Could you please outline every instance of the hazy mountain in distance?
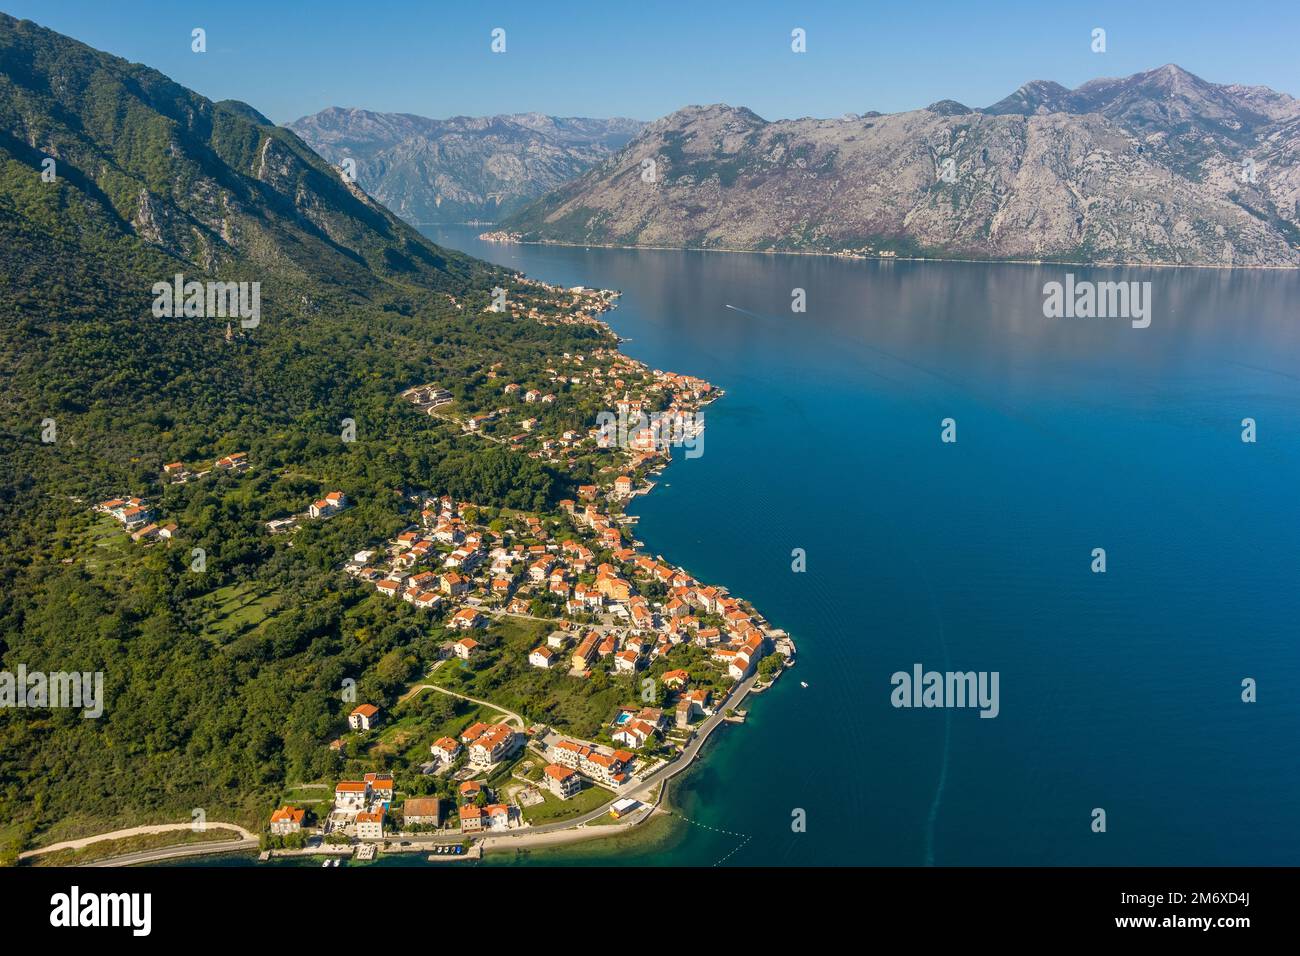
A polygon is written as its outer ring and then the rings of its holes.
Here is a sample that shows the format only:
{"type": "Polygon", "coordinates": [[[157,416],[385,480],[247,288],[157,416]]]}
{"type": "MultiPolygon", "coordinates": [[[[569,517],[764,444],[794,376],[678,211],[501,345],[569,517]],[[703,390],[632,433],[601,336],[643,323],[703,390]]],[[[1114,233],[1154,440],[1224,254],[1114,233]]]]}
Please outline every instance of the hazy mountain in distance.
{"type": "Polygon", "coordinates": [[[988,109],[974,111],[950,99],[901,114],[768,122],[747,109],[723,105],[686,107],[649,125],[623,150],[503,222],[502,227],[532,240],[766,250],[890,252],[948,257],[1300,266],[1300,102],[1267,88],[1209,83],[1173,65],[1123,78],[1094,80],[1074,90],[1046,81],[1031,82],[988,109]]]}
{"type": "Polygon", "coordinates": [[[624,146],[646,124],[632,119],[561,118],[532,113],[484,117],[457,117],[441,120],[412,115],[332,107],[287,125],[329,161],[336,165],[351,157],[356,163],[357,184],[411,224],[474,221],[495,222],[548,191],[576,177],[624,146]]]}

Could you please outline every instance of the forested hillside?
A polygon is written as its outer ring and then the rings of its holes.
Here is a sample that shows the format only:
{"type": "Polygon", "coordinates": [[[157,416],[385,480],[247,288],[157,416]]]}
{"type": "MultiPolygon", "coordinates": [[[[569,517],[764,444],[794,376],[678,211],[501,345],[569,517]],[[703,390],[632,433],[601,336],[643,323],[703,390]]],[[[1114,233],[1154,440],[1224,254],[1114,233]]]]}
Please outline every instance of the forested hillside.
{"type": "Polygon", "coordinates": [[[326,776],[342,758],[323,745],[343,726],[342,680],[355,677],[360,698],[387,702],[435,651],[436,635],[404,606],[375,615],[373,598],[334,570],[352,551],[399,528],[398,490],[418,486],[486,505],[540,508],[562,496],[569,479],[539,462],[476,439],[395,399],[409,385],[438,380],[472,408],[492,363],[534,370],[550,355],[590,346],[602,333],[590,327],[548,326],[484,312],[494,286],[517,290],[519,277],[431,244],[353,186],[295,137],[242,104],[211,102],[163,77],[31,24],[0,15],[0,453],[0,654],[3,670],[103,671],[107,701],[99,720],[68,710],[0,709],[0,836],[10,856],[17,847],[140,822],[186,819],[199,806],[209,817],[258,825],[286,783],[326,776]],[[175,276],[261,282],[261,316],[256,328],[214,317],[154,317],[152,286],[175,276]],[[142,496],[180,530],[166,545],[140,546],[91,506],[120,494],[142,496]],[[356,507],[285,539],[267,535],[265,521],[297,511],[328,489],[344,489],[356,507]],[[253,467],[165,485],[161,468],[170,461],[207,462],[235,451],[246,451],[253,467]],[[343,419],[356,421],[356,441],[341,440],[343,419]],[[206,569],[192,571],[194,548],[206,554],[206,569]]]}

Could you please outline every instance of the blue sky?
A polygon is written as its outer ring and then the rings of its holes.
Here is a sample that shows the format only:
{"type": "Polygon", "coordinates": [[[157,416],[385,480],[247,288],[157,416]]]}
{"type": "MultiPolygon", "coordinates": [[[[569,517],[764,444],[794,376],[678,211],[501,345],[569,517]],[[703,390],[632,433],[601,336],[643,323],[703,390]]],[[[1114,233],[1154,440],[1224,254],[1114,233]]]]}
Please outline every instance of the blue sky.
{"type": "Polygon", "coordinates": [[[279,123],[334,105],[443,116],[535,111],[556,115],[627,116],[650,120],[688,104],[722,102],[749,107],[768,119],[913,109],[945,97],[984,107],[1031,79],[1053,79],[1072,87],[1096,76],[1123,76],[1172,61],[1212,81],[1264,84],[1300,97],[1300,61],[1294,49],[1300,30],[1300,3],[1275,0],[1241,3],[1157,0],[997,2],[931,0],[777,3],[694,2],[510,3],[250,0],[0,0],[0,7],[120,56],[152,66],[212,99],[242,99],[279,123]],[[789,33],[797,26],[807,31],[807,53],[792,54],[789,33]],[[207,29],[208,53],[190,52],[190,30],[207,29]],[[506,53],[492,54],[490,33],[496,26],[506,30],[506,53]],[[1093,27],[1107,30],[1107,53],[1089,50],[1093,27]]]}

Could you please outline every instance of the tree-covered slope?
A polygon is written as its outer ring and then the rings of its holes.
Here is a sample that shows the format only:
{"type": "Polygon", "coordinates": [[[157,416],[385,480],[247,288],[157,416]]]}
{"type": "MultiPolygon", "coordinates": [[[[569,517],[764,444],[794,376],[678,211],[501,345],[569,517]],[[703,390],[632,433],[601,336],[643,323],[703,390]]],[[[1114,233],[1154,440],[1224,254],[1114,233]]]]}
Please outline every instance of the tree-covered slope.
{"type": "Polygon", "coordinates": [[[542,508],[567,491],[567,476],[412,410],[396,393],[418,382],[443,381],[467,409],[496,398],[491,365],[534,370],[558,353],[606,342],[595,328],[516,321],[484,311],[495,284],[523,296],[518,276],[432,245],[341,178],[295,137],[241,104],[215,104],[161,76],[29,23],[0,16],[0,496],[0,671],[101,671],[107,700],[97,720],[66,710],[0,708],[0,856],[35,843],[142,822],[186,820],[200,806],[209,817],[258,825],[285,784],[335,774],[343,758],[323,745],[342,726],[342,679],[355,678],[362,698],[387,702],[436,650],[437,633],[407,605],[383,607],[336,570],[340,559],[401,527],[399,488],[424,487],[490,506],[542,508]],[[187,278],[260,281],[261,321],[255,328],[202,316],[154,317],[152,286],[180,272],[187,278]],[[145,496],[180,533],[170,544],[144,547],[89,509],[97,500],[125,494],[145,496]],[[269,537],[264,525],[335,488],[346,490],[355,507],[286,539],[269,537]],[[162,464],[178,460],[201,464],[233,451],[248,451],[252,469],[174,486],[161,481],[162,464]],[[356,421],[356,441],[340,440],[344,418],[356,421]],[[46,156],[55,160],[53,181],[41,178],[46,156]],[[203,571],[193,570],[195,548],[207,557],[203,571]]]}
{"type": "Polygon", "coordinates": [[[146,67],[132,64],[28,23],[0,14],[0,125],[5,159],[28,163],[49,155],[62,175],[94,208],[85,211],[121,235],[131,235],[215,274],[239,265],[270,271],[285,278],[335,282],[355,291],[373,276],[401,279],[440,289],[460,285],[475,268],[469,258],[437,249],[343,177],[289,131],[274,125],[244,103],[213,103],[146,67]]]}

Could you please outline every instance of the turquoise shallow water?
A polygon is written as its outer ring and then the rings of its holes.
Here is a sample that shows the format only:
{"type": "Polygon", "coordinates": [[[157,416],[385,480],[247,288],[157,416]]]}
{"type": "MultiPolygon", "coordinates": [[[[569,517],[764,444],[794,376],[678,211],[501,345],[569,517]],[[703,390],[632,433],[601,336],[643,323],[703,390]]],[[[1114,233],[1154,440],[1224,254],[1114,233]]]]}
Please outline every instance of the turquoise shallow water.
{"type": "Polygon", "coordinates": [[[703,457],[676,461],[637,509],[646,547],[749,599],[799,642],[800,664],[769,693],[753,699],[749,724],[724,730],[674,796],[688,822],[654,845],[550,851],[529,858],[544,863],[1027,865],[1297,864],[1300,860],[1300,651],[1297,646],[1300,443],[1300,274],[1258,271],[1069,269],[1049,266],[844,261],[827,258],[491,245],[459,226],[429,232],[438,241],[553,282],[619,288],[625,294],[608,318],[632,355],[656,367],[702,375],[728,392],[708,410],[703,457]],[[1042,285],[1071,271],[1079,278],[1151,281],[1153,324],[1140,331],[1119,320],[1044,319],[1042,285]],[[920,662],[928,669],[999,672],[1001,714],[993,720],[969,710],[894,709],[889,676],[920,662]],[[957,444],[939,442],[942,418],[957,420],[957,444]],[[1259,442],[1242,444],[1240,421],[1257,419],[1259,442]],[[1107,549],[1107,574],[1089,572],[1094,547],[1107,549]],[[1244,677],[1258,680],[1258,703],[1240,701],[1244,677]],[[791,289],[807,291],[807,313],[791,313],[791,289]],[[791,572],[791,549],[806,550],[807,572],[791,572]],[[1106,810],[1107,832],[1091,832],[1092,809],[1106,810]],[[806,833],[791,831],[793,811],[806,812],[806,833]]]}

